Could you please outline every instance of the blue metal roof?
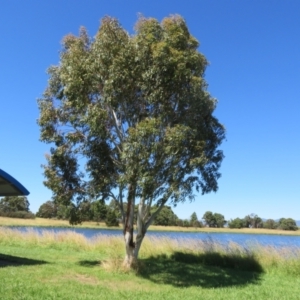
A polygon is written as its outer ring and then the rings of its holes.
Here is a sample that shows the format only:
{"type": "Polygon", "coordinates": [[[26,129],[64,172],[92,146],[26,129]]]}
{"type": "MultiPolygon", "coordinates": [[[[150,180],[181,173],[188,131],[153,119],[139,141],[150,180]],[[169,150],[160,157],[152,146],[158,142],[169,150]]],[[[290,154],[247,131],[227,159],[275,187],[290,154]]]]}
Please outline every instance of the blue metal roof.
{"type": "Polygon", "coordinates": [[[25,196],[29,195],[29,192],[23,185],[10,175],[1,169],[0,170],[0,196],[25,196]]]}

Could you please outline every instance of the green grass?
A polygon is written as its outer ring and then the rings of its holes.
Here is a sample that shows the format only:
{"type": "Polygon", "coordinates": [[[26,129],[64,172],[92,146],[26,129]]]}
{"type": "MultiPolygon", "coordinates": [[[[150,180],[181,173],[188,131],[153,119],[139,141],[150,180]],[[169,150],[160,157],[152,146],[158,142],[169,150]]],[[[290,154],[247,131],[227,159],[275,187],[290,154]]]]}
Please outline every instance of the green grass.
{"type": "Polygon", "coordinates": [[[300,289],[300,249],[292,248],[279,249],[254,245],[246,249],[233,244],[225,248],[213,241],[204,243],[200,241],[188,240],[182,240],[176,241],[164,238],[147,238],[142,246],[140,263],[137,269],[133,271],[124,270],[121,266],[124,253],[122,238],[116,237],[101,236],[91,241],[76,233],[49,233],[44,232],[41,236],[33,232],[23,233],[1,227],[0,232],[0,299],[7,299],[181,299],[299,299],[300,289]]]}

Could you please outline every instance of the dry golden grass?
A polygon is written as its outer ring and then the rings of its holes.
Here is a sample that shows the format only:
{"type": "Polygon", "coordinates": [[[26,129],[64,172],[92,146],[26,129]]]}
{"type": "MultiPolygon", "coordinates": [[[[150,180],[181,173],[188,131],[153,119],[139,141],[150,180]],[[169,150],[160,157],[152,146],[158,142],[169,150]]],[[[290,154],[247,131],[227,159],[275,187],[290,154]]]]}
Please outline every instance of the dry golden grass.
{"type": "Polygon", "coordinates": [[[186,227],[168,226],[152,226],[154,225],[150,226],[150,230],[165,231],[173,231],[194,232],[207,232],[214,233],[212,232],[219,233],[233,233],[254,234],[267,234],[286,235],[300,235],[300,230],[296,231],[289,231],[273,229],[253,228],[232,229],[228,228],[211,228],[207,227],[199,228],[186,227]]]}
{"type": "MultiPolygon", "coordinates": [[[[49,227],[72,227],[67,220],[46,219],[44,218],[26,219],[10,218],[4,217],[0,217],[0,226],[31,226],[36,227],[34,226],[49,227]]],[[[77,225],[78,227],[97,228],[106,228],[108,227],[104,224],[106,223],[89,222],[85,222],[81,224],[83,225],[77,225]]]]}

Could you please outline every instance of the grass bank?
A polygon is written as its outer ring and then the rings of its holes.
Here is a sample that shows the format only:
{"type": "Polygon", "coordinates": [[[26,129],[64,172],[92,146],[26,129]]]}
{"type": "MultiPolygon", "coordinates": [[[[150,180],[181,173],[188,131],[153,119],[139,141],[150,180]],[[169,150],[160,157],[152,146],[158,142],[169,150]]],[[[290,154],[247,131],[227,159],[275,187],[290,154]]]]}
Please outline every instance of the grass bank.
{"type": "MultiPolygon", "coordinates": [[[[260,229],[245,228],[241,229],[219,228],[199,228],[171,226],[155,226],[151,225],[149,229],[151,231],[166,231],[189,232],[207,232],[214,233],[212,232],[231,233],[259,234],[266,234],[289,235],[300,235],[300,230],[296,231],[273,230],[269,229],[260,229]]],[[[0,217],[0,226],[29,226],[36,227],[34,226],[46,227],[63,227],[70,228],[72,227],[67,220],[46,219],[42,218],[28,219],[20,219],[14,218],[0,217]]],[[[76,227],[87,228],[120,229],[122,227],[112,227],[108,228],[103,222],[99,223],[95,222],[84,222],[80,225],[76,225],[76,227]]]]}
{"type": "Polygon", "coordinates": [[[0,291],[1,299],[299,299],[300,287],[300,248],[283,248],[279,249],[254,245],[244,248],[232,243],[228,247],[224,247],[212,241],[206,242],[185,239],[181,240],[173,240],[165,238],[146,238],[142,246],[139,266],[137,270],[131,271],[122,269],[121,264],[124,253],[122,237],[99,236],[95,239],[89,240],[80,235],[73,232],[63,233],[44,232],[40,235],[34,232],[21,233],[15,230],[6,228],[0,228],[0,291]]]}

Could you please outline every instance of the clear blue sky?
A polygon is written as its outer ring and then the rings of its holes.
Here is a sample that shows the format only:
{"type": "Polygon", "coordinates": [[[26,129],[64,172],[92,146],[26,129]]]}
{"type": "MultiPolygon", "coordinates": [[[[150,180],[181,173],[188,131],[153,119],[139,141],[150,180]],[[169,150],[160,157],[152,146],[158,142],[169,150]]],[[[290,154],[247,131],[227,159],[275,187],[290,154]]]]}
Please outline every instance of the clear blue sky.
{"type": "Polygon", "coordinates": [[[21,182],[31,193],[28,198],[33,212],[37,211],[40,205],[51,198],[51,192],[43,184],[42,164],[46,162],[44,156],[49,150],[49,145],[39,142],[39,129],[36,123],[39,113],[36,100],[41,96],[47,84],[46,68],[59,62],[60,42],[63,36],[69,33],[77,34],[80,26],[84,25],[93,37],[96,33],[101,18],[106,15],[117,17],[128,31],[132,32],[138,13],[161,20],[165,16],[177,13],[185,18],[191,33],[201,42],[200,50],[210,62],[206,75],[210,93],[220,101],[215,114],[227,129],[227,139],[222,146],[226,157],[221,167],[222,176],[217,193],[203,196],[197,194],[195,202],[178,205],[175,211],[180,218],[188,218],[195,211],[200,219],[206,210],[221,213],[228,219],[255,213],[264,218],[290,217],[300,220],[300,100],[300,0],[275,1],[265,0],[234,0],[141,1],[51,0],[3,0],[0,4],[1,45],[0,50],[0,78],[1,128],[0,167],[21,182]]]}

